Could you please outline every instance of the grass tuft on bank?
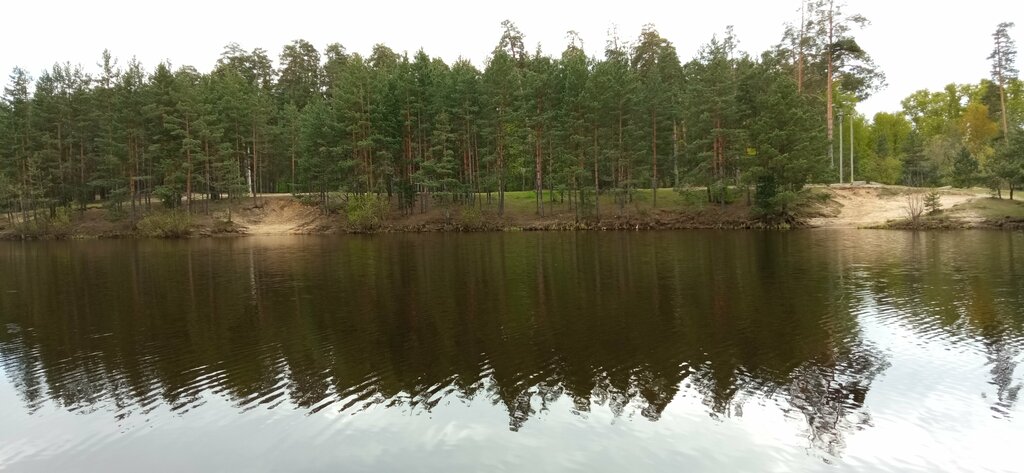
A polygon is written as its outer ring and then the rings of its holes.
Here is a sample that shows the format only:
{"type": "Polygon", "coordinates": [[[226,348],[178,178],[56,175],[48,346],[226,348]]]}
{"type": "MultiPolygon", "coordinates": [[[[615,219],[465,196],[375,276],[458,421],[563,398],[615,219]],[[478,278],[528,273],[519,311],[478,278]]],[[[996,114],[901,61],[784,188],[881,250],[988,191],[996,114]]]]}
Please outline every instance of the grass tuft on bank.
{"type": "Polygon", "coordinates": [[[137,231],[142,236],[157,238],[185,238],[191,235],[192,231],[192,218],[188,213],[176,210],[174,211],[166,211],[154,213],[147,215],[136,224],[137,231]]]}

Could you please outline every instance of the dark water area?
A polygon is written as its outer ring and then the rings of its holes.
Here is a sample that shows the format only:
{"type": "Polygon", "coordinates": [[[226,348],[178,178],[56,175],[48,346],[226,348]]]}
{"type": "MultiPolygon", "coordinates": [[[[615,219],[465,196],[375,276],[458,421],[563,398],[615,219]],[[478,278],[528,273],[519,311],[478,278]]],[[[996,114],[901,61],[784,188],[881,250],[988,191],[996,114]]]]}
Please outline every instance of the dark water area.
{"type": "Polygon", "coordinates": [[[367,237],[264,237],[178,241],[86,241],[0,244],[0,470],[22,472],[343,471],[1022,471],[1024,356],[1024,233],[974,231],[922,233],[856,230],[815,230],[787,232],[619,232],[390,235],[367,237]]]}

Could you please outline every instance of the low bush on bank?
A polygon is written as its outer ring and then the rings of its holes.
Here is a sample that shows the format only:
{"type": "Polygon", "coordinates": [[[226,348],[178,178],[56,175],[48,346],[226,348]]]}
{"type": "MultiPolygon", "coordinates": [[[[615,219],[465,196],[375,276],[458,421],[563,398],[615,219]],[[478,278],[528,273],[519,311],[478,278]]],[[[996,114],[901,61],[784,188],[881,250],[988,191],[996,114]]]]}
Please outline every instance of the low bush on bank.
{"type": "Polygon", "coordinates": [[[785,229],[805,226],[808,219],[830,214],[829,206],[832,196],[829,192],[798,186],[778,186],[769,175],[757,182],[754,189],[750,214],[754,221],[757,228],[774,228],[785,229]]]}
{"type": "Polygon", "coordinates": [[[485,229],[486,224],[482,210],[478,207],[474,205],[470,205],[462,208],[459,214],[459,225],[462,230],[467,231],[479,231],[485,229]]]}
{"type": "Polygon", "coordinates": [[[892,220],[882,224],[866,227],[873,229],[908,230],[951,230],[973,228],[978,228],[971,223],[960,219],[939,215],[941,216],[924,216],[915,221],[909,218],[892,220]]]}
{"type": "Polygon", "coordinates": [[[136,224],[136,228],[140,235],[159,238],[183,238],[187,237],[191,234],[192,226],[191,216],[185,212],[177,211],[169,211],[147,215],[136,224]]]}
{"type": "Polygon", "coordinates": [[[345,212],[348,223],[352,231],[361,232],[370,232],[376,230],[386,219],[389,213],[390,207],[390,203],[387,198],[370,194],[368,195],[355,195],[349,196],[345,205],[345,212]]]}
{"type": "Polygon", "coordinates": [[[71,210],[65,207],[58,207],[52,215],[39,216],[13,225],[14,233],[24,239],[35,239],[54,238],[59,239],[66,238],[70,235],[71,227],[71,210]]]}

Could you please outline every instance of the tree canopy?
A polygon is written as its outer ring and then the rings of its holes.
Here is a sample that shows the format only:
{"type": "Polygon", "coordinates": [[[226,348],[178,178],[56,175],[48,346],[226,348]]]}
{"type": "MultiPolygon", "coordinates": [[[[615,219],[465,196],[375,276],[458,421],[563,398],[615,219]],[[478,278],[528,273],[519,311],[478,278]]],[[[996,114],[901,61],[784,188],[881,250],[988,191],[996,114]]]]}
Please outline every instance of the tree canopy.
{"type": "Polygon", "coordinates": [[[836,2],[816,0],[807,3],[801,23],[786,26],[781,43],[756,57],[740,51],[731,28],[709,39],[694,58],[682,62],[673,43],[648,24],[632,42],[611,33],[602,57],[587,57],[578,35],[571,31],[559,55],[528,51],[523,33],[510,20],[501,23],[493,51],[482,68],[462,59],[450,64],[421,50],[412,55],[378,44],[366,56],[334,42],[320,50],[301,38],[284,46],[275,61],[267,51],[228,44],[210,72],[163,62],[149,71],[133,59],[122,65],[104,50],[96,72],[60,62],[34,79],[22,69],[12,71],[0,107],[0,208],[27,219],[95,201],[134,213],[157,202],[198,212],[197,202],[274,192],[308,193],[325,200],[331,192],[384,194],[407,213],[440,202],[489,205],[503,211],[506,190],[534,190],[538,214],[543,214],[545,198],[566,197],[579,213],[599,213],[598,194],[611,194],[623,206],[638,189],[651,188],[655,207],[659,188],[705,188],[710,202],[723,202],[730,187],[756,187],[756,206],[765,213],[784,213],[788,202],[807,182],[833,182],[830,110],[834,105],[852,119],[861,177],[884,182],[937,183],[953,180],[957,153],[946,146],[963,147],[987,177],[1010,175],[986,164],[1005,161],[997,143],[1020,127],[1023,93],[1012,62],[1014,51],[1003,24],[996,37],[995,82],[951,86],[940,92],[921,91],[906,99],[902,114],[879,114],[871,122],[855,114],[853,106],[883,83],[884,77],[852,35],[867,19],[845,14],[836,2]]]}

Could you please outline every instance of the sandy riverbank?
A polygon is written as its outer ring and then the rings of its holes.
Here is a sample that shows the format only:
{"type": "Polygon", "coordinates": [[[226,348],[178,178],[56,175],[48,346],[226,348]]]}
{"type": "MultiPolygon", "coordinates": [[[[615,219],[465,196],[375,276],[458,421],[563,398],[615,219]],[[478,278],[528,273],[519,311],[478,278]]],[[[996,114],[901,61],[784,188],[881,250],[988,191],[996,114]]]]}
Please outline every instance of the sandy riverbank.
{"type": "Polygon", "coordinates": [[[940,211],[933,215],[924,215],[921,220],[926,228],[995,228],[1024,219],[1024,201],[992,198],[990,190],[982,189],[956,189],[950,188],[928,189],[872,184],[821,187],[816,190],[828,194],[829,198],[822,208],[822,215],[809,218],[807,222],[811,227],[857,228],[902,227],[909,218],[908,202],[912,195],[922,196],[929,192],[935,192],[939,196],[940,211]]]}

